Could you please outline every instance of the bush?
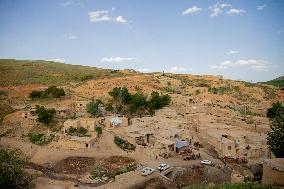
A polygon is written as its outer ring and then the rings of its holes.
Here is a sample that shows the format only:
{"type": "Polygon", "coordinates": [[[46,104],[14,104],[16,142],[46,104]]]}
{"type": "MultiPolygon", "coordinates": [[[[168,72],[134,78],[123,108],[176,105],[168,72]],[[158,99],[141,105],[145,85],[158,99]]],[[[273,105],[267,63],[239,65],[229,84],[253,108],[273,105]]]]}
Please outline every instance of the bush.
{"type": "Polygon", "coordinates": [[[99,107],[99,106],[101,103],[102,102],[98,100],[97,99],[95,103],[94,99],[92,99],[92,101],[87,104],[87,112],[95,116],[100,116],[101,114],[99,107]]]}
{"type": "Polygon", "coordinates": [[[151,110],[155,110],[160,109],[169,104],[170,102],[170,96],[166,94],[167,95],[159,95],[159,93],[155,91],[154,90],[151,94],[151,97],[149,101],[148,102],[148,108],[151,110]]]}
{"type": "Polygon", "coordinates": [[[48,136],[46,136],[42,133],[35,133],[31,132],[27,135],[28,137],[30,142],[37,145],[44,145],[49,143],[52,142],[53,138],[54,140],[55,135],[52,134],[48,136]]]}
{"type": "Polygon", "coordinates": [[[272,107],[268,109],[268,113],[270,121],[270,126],[271,130],[268,134],[267,139],[267,143],[270,150],[277,158],[284,158],[284,109],[282,104],[278,102],[278,103],[272,105],[272,107]]]}
{"type": "Polygon", "coordinates": [[[114,143],[118,146],[125,151],[133,151],[135,150],[135,146],[127,141],[122,139],[118,136],[115,136],[114,139],[114,143]]]}
{"type": "Polygon", "coordinates": [[[21,157],[21,154],[17,151],[10,149],[0,149],[0,163],[1,161],[0,168],[0,188],[11,189],[21,188],[22,189],[27,189],[32,188],[31,182],[32,180],[32,176],[25,172],[24,171],[24,166],[26,162],[25,158],[21,157]]]}
{"type": "Polygon", "coordinates": [[[92,79],[95,77],[92,75],[84,75],[80,77],[80,80],[83,81],[90,80],[88,79],[92,79]]]}
{"type": "Polygon", "coordinates": [[[37,104],[36,109],[36,113],[38,116],[37,121],[38,121],[45,124],[45,125],[49,124],[52,120],[53,121],[54,116],[55,112],[55,110],[53,109],[45,109],[45,107],[43,106],[38,106],[37,104]]]}
{"type": "Polygon", "coordinates": [[[33,91],[29,94],[29,98],[31,98],[33,100],[43,98],[45,94],[44,93],[43,91],[39,91],[35,90],[33,91]]]}
{"type": "Polygon", "coordinates": [[[39,91],[35,90],[33,91],[29,94],[29,98],[33,99],[31,100],[39,99],[43,99],[48,97],[59,98],[66,95],[64,89],[60,88],[58,88],[55,86],[51,86],[49,87],[45,90],[43,91],[39,91]]]}
{"type": "Polygon", "coordinates": [[[86,137],[90,137],[90,134],[88,134],[88,130],[83,127],[76,128],[72,127],[70,127],[69,129],[68,127],[67,134],[71,136],[86,137]]]}
{"type": "Polygon", "coordinates": [[[273,103],[271,109],[270,107],[267,111],[267,117],[269,118],[273,118],[281,115],[282,113],[283,115],[284,110],[284,106],[279,102],[275,103],[273,103]]]}
{"type": "Polygon", "coordinates": [[[97,133],[98,138],[102,133],[102,127],[96,127],[95,130],[97,133]]]}

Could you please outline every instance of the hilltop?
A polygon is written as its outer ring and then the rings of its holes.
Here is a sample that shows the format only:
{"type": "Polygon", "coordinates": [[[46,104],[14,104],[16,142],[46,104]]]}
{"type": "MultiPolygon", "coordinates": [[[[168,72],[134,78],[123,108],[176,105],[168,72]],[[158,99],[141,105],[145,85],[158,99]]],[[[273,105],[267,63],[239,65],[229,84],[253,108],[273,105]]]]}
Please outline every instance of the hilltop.
{"type": "Polygon", "coordinates": [[[282,77],[279,77],[275,79],[265,82],[263,82],[263,83],[276,86],[282,88],[283,90],[284,86],[284,76],[280,76],[282,77]]]}
{"type": "Polygon", "coordinates": [[[37,60],[26,60],[4,59],[0,59],[0,86],[13,86],[31,84],[46,84],[50,85],[55,84],[65,84],[68,82],[78,82],[89,79],[96,79],[101,78],[122,76],[123,74],[117,71],[108,69],[101,69],[93,67],[77,65],[73,65],[55,62],[51,61],[37,60]]]}

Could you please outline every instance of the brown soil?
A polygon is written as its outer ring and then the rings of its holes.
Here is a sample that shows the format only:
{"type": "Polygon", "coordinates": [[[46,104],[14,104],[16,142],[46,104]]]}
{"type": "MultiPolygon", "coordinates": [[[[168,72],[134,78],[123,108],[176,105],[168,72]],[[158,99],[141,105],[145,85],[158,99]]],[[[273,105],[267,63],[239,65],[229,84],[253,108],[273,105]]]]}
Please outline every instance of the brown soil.
{"type": "Polygon", "coordinates": [[[53,168],[56,173],[60,173],[75,174],[81,174],[90,171],[97,161],[96,159],[88,157],[69,157],[67,158],[62,160],[56,164],[53,168]]]}
{"type": "Polygon", "coordinates": [[[131,188],[132,189],[172,189],[176,188],[175,184],[173,183],[171,183],[160,178],[153,178],[141,184],[139,184],[131,188]]]}
{"type": "Polygon", "coordinates": [[[71,174],[81,174],[92,171],[92,169],[97,165],[101,165],[104,169],[108,170],[112,170],[130,165],[130,164],[135,162],[135,160],[127,157],[119,156],[112,156],[105,159],[101,160],[89,157],[69,157],[58,162],[58,164],[57,162],[53,168],[54,172],[58,173],[71,174]]]}
{"type": "Polygon", "coordinates": [[[110,170],[115,170],[113,169],[124,167],[129,165],[136,162],[135,161],[135,160],[131,158],[120,156],[112,156],[108,158],[107,158],[102,161],[101,165],[103,165],[103,167],[110,170]]]}

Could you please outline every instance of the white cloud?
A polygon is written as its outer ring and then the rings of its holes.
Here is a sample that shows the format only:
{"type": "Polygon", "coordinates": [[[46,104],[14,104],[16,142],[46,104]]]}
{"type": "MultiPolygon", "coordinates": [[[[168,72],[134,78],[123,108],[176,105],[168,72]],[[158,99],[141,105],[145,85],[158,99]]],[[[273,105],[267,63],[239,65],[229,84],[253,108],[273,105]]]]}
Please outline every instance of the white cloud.
{"type": "Polygon", "coordinates": [[[113,57],[107,58],[109,57],[105,57],[100,60],[101,62],[110,63],[119,63],[124,62],[128,61],[126,62],[130,61],[134,61],[137,59],[135,58],[127,58],[117,57],[113,57]]]}
{"type": "Polygon", "coordinates": [[[240,52],[236,50],[231,50],[226,53],[230,55],[234,54],[238,54],[240,52]]]}
{"type": "Polygon", "coordinates": [[[259,5],[257,7],[256,5],[256,9],[259,11],[261,11],[267,6],[265,5],[259,5]]]}
{"type": "Polygon", "coordinates": [[[65,63],[67,61],[65,59],[58,58],[51,60],[47,60],[49,61],[52,61],[61,63],[65,63]]]}
{"type": "Polygon", "coordinates": [[[224,3],[219,6],[222,8],[232,8],[232,5],[224,3]]]}
{"type": "Polygon", "coordinates": [[[231,61],[225,61],[221,63],[221,66],[229,66],[233,65],[233,62],[231,61]]]}
{"type": "Polygon", "coordinates": [[[221,14],[222,13],[222,9],[220,5],[218,4],[220,3],[218,3],[214,5],[209,7],[209,9],[211,12],[210,17],[215,17],[221,14]]]}
{"type": "Polygon", "coordinates": [[[119,17],[116,17],[115,21],[116,19],[116,23],[117,22],[126,24],[127,23],[126,19],[121,16],[117,16],[119,17]]]}
{"type": "Polygon", "coordinates": [[[210,65],[209,67],[213,69],[226,69],[234,67],[240,67],[252,69],[256,71],[268,71],[270,66],[272,66],[273,65],[269,62],[264,60],[248,59],[241,59],[234,62],[230,61],[225,61],[221,63],[218,65],[210,65]]]}
{"type": "Polygon", "coordinates": [[[170,72],[176,73],[179,72],[185,72],[189,70],[183,67],[179,67],[173,66],[175,67],[170,68],[170,72]]]}
{"type": "Polygon", "coordinates": [[[227,10],[226,14],[230,16],[239,15],[243,15],[247,12],[243,9],[238,9],[232,8],[234,7],[230,4],[222,3],[224,4],[217,3],[211,6],[209,6],[209,9],[211,12],[209,16],[213,18],[214,17],[221,15],[225,9],[227,10]]]}
{"type": "MultiPolygon", "coordinates": [[[[122,16],[113,17],[110,13],[109,11],[103,10],[101,11],[97,11],[89,12],[88,14],[89,16],[89,20],[92,22],[97,22],[112,21],[114,22],[126,24],[127,22],[127,20],[122,16]]],[[[116,9],[114,8],[110,9],[113,11],[116,9]]]]}
{"type": "Polygon", "coordinates": [[[231,16],[240,15],[242,16],[247,12],[243,9],[235,9],[234,8],[230,9],[228,12],[227,10],[227,15],[231,16]]]}
{"type": "Polygon", "coordinates": [[[111,21],[112,19],[113,18],[109,15],[109,11],[93,11],[95,12],[90,12],[88,13],[90,21],[93,22],[111,21]]]}
{"type": "Polygon", "coordinates": [[[210,65],[209,67],[212,69],[228,69],[228,66],[224,66],[220,65],[216,66],[217,65],[210,65]]]}
{"type": "Polygon", "coordinates": [[[192,7],[191,7],[187,9],[182,12],[182,15],[192,14],[196,14],[202,11],[202,8],[196,7],[198,6],[194,6],[192,7]]]}

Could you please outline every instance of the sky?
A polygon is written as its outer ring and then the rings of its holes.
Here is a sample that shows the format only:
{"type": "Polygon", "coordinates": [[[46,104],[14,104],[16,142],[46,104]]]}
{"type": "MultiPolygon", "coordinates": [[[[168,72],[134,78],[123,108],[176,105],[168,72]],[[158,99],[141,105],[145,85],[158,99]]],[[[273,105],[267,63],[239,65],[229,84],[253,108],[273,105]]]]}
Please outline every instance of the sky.
{"type": "Polygon", "coordinates": [[[51,60],[73,64],[115,69],[133,69],[143,72],[163,72],[222,75],[226,78],[256,82],[269,80],[284,75],[284,0],[230,0],[226,1],[206,0],[74,0],[0,0],[0,58],[7,58],[37,60],[51,60]]]}

